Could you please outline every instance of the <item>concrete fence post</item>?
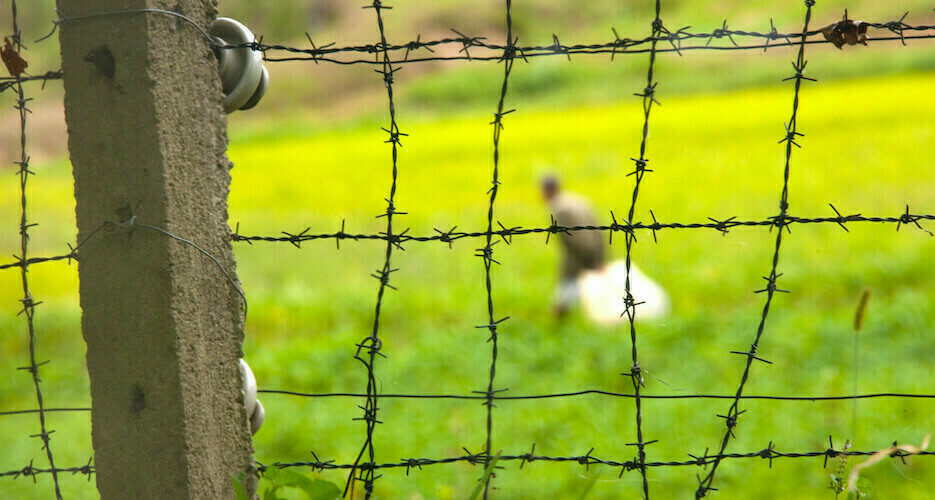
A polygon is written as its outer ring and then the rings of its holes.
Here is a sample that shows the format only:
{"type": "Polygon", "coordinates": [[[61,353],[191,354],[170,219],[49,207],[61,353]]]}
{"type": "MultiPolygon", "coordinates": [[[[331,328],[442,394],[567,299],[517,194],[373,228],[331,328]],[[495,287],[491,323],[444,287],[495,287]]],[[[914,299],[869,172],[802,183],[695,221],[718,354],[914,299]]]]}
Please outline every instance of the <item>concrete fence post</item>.
{"type": "Polygon", "coordinates": [[[92,433],[98,489],[103,498],[233,498],[231,475],[255,471],[250,433],[243,403],[238,359],[242,354],[244,304],[222,270],[204,254],[152,226],[189,240],[213,256],[236,282],[227,215],[230,164],[225,155],[227,142],[217,61],[204,35],[185,20],[158,12],[112,13],[140,9],[164,9],[182,13],[204,29],[216,15],[216,0],[56,0],[63,17],[60,33],[70,154],[74,172],[79,242],[105,224],[79,251],[80,302],[92,401],[92,433]]]}

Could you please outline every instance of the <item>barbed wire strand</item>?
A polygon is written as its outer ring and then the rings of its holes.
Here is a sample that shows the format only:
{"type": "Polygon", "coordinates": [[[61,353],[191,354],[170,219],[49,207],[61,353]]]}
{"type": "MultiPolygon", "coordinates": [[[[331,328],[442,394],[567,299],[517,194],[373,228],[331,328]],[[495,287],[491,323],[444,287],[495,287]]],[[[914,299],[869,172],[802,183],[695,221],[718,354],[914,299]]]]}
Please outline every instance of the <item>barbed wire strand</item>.
{"type": "MultiPolygon", "coordinates": [[[[571,55],[632,55],[649,53],[651,49],[647,48],[627,50],[616,48],[613,42],[600,44],[515,47],[518,53],[522,53],[526,62],[541,57],[556,56],[567,57],[571,55]],[[592,46],[601,47],[596,49],[586,48],[592,46]]],[[[701,45],[658,47],[656,53],[675,53],[681,55],[685,52],[696,51],[744,51],[797,46],[799,42],[791,43],[783,41],[772,43],[767,42],[753,45],[701,45]]],[[[500,59],[500,55],[437,55],[422,57],[399,58],[392,60],[393,64],[418,63],[448,61],[495,62],[500,59]]],[[[320,56],[309,55],[300,57],[266,57],[267,62],[282,62],[303,61],[326,62],[340,65],[377,64],[371,59],[362,59],[343,60],[320,56]]],[[[904,35],[868,37],[867,42],[901,41],[931,39],[935,38],[935,32],[921,35],[904,35]]],[[[487,44],[479,45],[475,43],[467,46],[493,50],[501,50],[497,44],[487,44]]],[[[823,38],[805,41],[806,45],[833,43],[823,38]]],[[[258,50],[272,50],[277,47],[257,44],[250,44],[258,50]]],[[[461,39],[446,39],[439,42],[464,45],[461,39]]],[[[935,26],[914,26],[910,28],[924,30],[935,30],[935,26]]],[[[359,50],[346,50],[343,52],[369,52],[365,45],[359,50]]],[[[685,38],[667,38],[659,41],[671,41],[677,43],[685,38]]],[[[709,35],[699,33],[691,38],[709,35]]],[[[237,48],[235,44],[226,48],[237,48]]]]}
{"type": "Polygon", "coordinates": [[[91,475],[96,471],[90,460],[86,465],[78,467],[62,467],[45,469],[35,467],[33,461],[21,469],[9,471],[0,472],[0,477],[9,477],[13,479],[17,479],[21,477],[26,478],[31,477],[35,483],[37,475],[44,474],[52,474],[54,478],[60,473],[82,474],[86,476],[88,481],[90,481],[91,475]]]}
{"type": "MultiPolygon", "coordinates": [[[[374,482],[378,477],[369,466],[376,462],[373,436],[376,424],[381,423],[377,418],[378,408],[378,391],[374,368],[377,355],[385,356],[381,353],[382,343],[378,335],[381,309],[384,294],[387,288],[396,289],[389,283],[391,273],[397,270],[391,268],[391,259],[394,246],[402,250],[401,246],[394,241],[393,224],[394,215],[401,215],[406,213],[397,211],[394,202],[397,188],[398,170],[398,150],[401,144],[400,137],[408,135],[400,132],[396,119],[396,113],[393,90],[394,75],[397,70],[390,61],[389,53],[384,50],[382,70],[375,70],[381,74],[387,91],[389,122],[388,128],[382,128],[390,136],[385,142],[391,144],[392,167],[392,178],[386,211],[376,217],[386,217],[386,242],[385,259],[382,269],[373,275],[379,282],[373,327],[370,336],[357,345],[356,358],[364,364],[367,370],[367,400],[363,409],[364,415],[356,420],[363,420],[366,425],[366,436],[364,444],[354,463],[360,465],[350,473],[345,490],[345,496],[355,480],[364,481],[365,498],[370,498],[373,492],[374,482]],[[365,451],[369,461],[365,463],[359,463],[365,451]],[[366,351],[366,359],[361,357],[361,351],[366,351]],[[355,477],[355,470],[360,470],[360,476],[355,477]]],[[[380,0],[372,0],[372,3],[363,9],[374,9],[382,47],[387,46],[383,17],[383,10],[388,10],[393,7],[384,6],[380,0]]]]}
{"type": "MultiPolygon", "coordinates": [[[[499,264],[493,257],[493,242],[494,205],[499,190],[500,142],[504,116],[514,110],[504,110],[510,76],[516,55],[513,46],[516,41],[513,37],[511,0],[505,0],[506,46],[501,57],[504,69],[497,110],[491,123],[493,127],[493,167],[491,187],[488,192],[489,200],[487,219],[486,243],[484,247],[478,250],[478,254],[483,260],[485,272],[486,297],[488,317],[488,323],[477,328],[487,328],[490,335],[487,341],[491,343],[491,360],[487,390],[483,393],[485,397],[486,415],[485,470],[493,456],[492,448],[494,395],[507,389],[495,390],[494,387],[499,344],[498,325],[510,318],[495,319],[491,274],[491,268],[494,263],[499,264]]],[[[489,498],[490,483],[496,472],[486,475],[484,486],[483,495],[484,500],[489,498]]],[[[466,45],[463,50],[468,51],[466,45]]]]}
{"type": "MultiPolygon", "coordinates": [[[[36,41],[41,41],[50,37],[61,24],[134,14],[151,14],[171,16],[193,27],[215,48],[229,50],[246,47],[263,53],[265,61],[274,62],[301,61],[328,62],[345,65],[352,64],[382,65],[384,61],[378,55],[400,52],[405,52],[403,57],[386,61],[394,65],[421,62],[455,60],[478,61],[499,61],[504,50],[512,50],[523,55],[524,60],[544,56],[558,56],[567,57],[573,54],[610,54],[612,61],[617,54],[661,53],[700,50],[767,50],[771,47],[792,47],[804,44],[824,44],[833,43],[828,39],[805,40],[793,43],[790,38],[800,37],[803,33],[779,33],[771,19],[769,32],[751,30],[729,29],[726,19],[721,27],[708,32],[691,32],[688,27],[643,38],[621,37],[614,32],[614,39],[606,42],[586,44],[561,44],[554,35],[552,45],[509,46],[486,42],[484,37],[468,36],[452,29],[459,36],[422,41],[420,37],[404,44],[368,44],[337,47],[332,44],[307,48],[276,44],[264,44],[262,36],[253,42],[220,46],[193,20],[178,12],[160,9],[133,9],[127,10],[98,12],[80,16],[69,16],[57,9],[58,18],[49,34],[36,41]],[[415,58],[408,57],[412,51],[424,49],[434,52],[432,48],[449,44],[462,46],[456,55],[437,55],[415,58]],[[358,53],[372,54],[377,57],[346,60],[336,59],[330,55],[358,53]],[[737,43],[736,38],[763,39],[763,44],[743,45],[737,43]],[[491,51],[488,55],[471,55],[469,48],[491,51]],[[268,57],[270,52],[283,52],[300,56],[268,57]],[[665,41],[671,46],[660,48],[640,48],[665,41]],[[682,45],[687,41],[697,41],[698,45],[682,45]],[[716,39],[721,45],[711,44],[716,39]]],[[[906,13],[900,19],[881,22],[858,22],[859,26],[892,32],[891,36],[867,37],[867,42],[884,41],[900,41],[904,46],[907,40],[935,38],[935,33],[911,34],[935,30],[935,25],[913,25],[905,23],[906,13]]],[[[822,35],[821,28],[804,32],[805,37],[822,35]]],[[[306,32],[306,38],[311,41],[311,37],[306,32]]],[[[3,84],[0,78],[0,91],[3,84]]]]}
{"type": "Polygon", "coordinates": [[[26,75],[25,71],[18,77],[0,77],[0,93],[13,88],[20,84],[31,82],[41,82],[43,90],[48,81],[61,80],[61,71],[49,71],[40,75],[26,75]]]}
{"type": "MultiPolygon", "coordinates": [[[[540,46],[516,46],[515,51],[523,55],[526,62],[540,57],[580,55],[632,55],[649,53],[652,49],[646,48],[630,49],[621,44],[626,40],[621,38],[621,42],[609,42],[597,44],[580,44],[540,46]]],[[[744,51],[797,46],[801,43],[783,40],[772,42],[778,38],[801,35],[780,33],[763,35],[768,39],[763,43],[752,45],[678,45],[683,40],[715,36],[713,32],[684,34],[664,38],[656,41],[673,42],[673,46],[656,48],[655,53],[678,53],[697,51],[744,51]]],[[[297,57],[266,57],[266,62],[285,62],[302,61],[323,62],[341,65],[367,64],[372,65],[383,64],[380,60],[363,59],[342,60],[320,55],[322,49],[307,49],[254,42],[247,44],[233,44],[215,48],[227,50],[246,47],[263,52],[280,50],[292,53],[307,53],[308,55],[297,57]]],[[[444,44],[457,44],[463,49],[466,42],[468,48],[475,47],[500,53],[504,48],[498,44],[487,44],[477,41],[483,37],[465,37],[463,38],[447,38],[431,42],[415,41],[388,50],[410,50],[425,49],[444,44]]],[[[500,60],[501,55],[459,55],[439,55],[424,57],[403,57],[390,60],[393,65],[446,61],[495,62],[500,60]]],[[[935,31],[935,25],[907,25],[897,30],[898,35],[867,37],[867,42],[883,42],[898,41],[904,44],[909,40],[923,40],[935,38],[935,32],[916,35],[906,35],[904,31],[935,31]]],[[[375,45],[365,45],[328,49],[338,54],[351,53],[373,53],[375,45]]],[[[24,82],[61,79],[60,71],[51,71],[47,74],[24,78],[24,82]]],[[[895,21],[881,23],[866,23],[870,28],[885,29],[895,21]]],[[[831,44],[828,40],[821,38],[806,41],[804,45],[831,44]]],[[[737,37],[756,35],[738,30],[723,32],[737,37]]],[[[0,93],[10,85],[10,78],[0,78],[0,93]]],[[[651,43],[651,39],[639,43],[651,43]]],[[[811,36],[821,33],[816,31],[811,36]]]]}
{"type": "MultiPolygon", "coordinates": [[[[632,364],[628,373],[622,374],[630,377],[634,390],[635,417],[637,441],[631,444],[637,447],[637,459],[641,476],[643,497],[649,500],[649,486],[645,464],[646,460],[645,447],[648,443],[643,440],[641,390],[644,384],[638,357],[637,336],[635,321],[638,303],[632,294],[631,280],[633,245],[636,241],[634,232],[625,232],[625,311],[621,315],[626,314],[629,326],[632,364]]],[[[628,223],[634,220],[639,192],[643,177],[650,170],[646,168],[647,163],[646,152],[651,111],[654,104],[659,102],[654,98],[657,84],[654,80],[655,59],[658,35],[665,31],[661,17],[661,0],[655,0],[655,16],[650,24],[652,41],[650,47],[646,86],[640,93],[634,94],[642,99],[643,121],[639,153],[638,158],[630,158],[635,164],[635,170],[627,175],[633,175],[635,180],[627,219],[628,223]]]]}
{"type": "MultiPolygon", "coordinates": [[[[650,231],[654,233],[666,229],[711,229],[726,235],[735,227],[772,227],[778,224],[775,216],[760,220],[739,220],[735,216],[719,219],[708,217],[709,222],[685,223],[681,222],[663,223],[657,220],[651,224],[639,222],[622,224],[612,222],[606,225],[561,226],[554,223],[547,227],[526,228],[517,226],[492,231],[494,235],[509,240],[516,236],[525,236],[544,233],[571,233],[580,231],[623,232],[650,231]]],[[[338,243],[345,240],[365,240],[392,241],[400,245],[407,242],[420,242],[439,241],[447,245],[461,239],[486,237],[487,231],[443,231],[435,229],[436,234],[421,236],[405,234],[395,234],[390,238],[384,232],[368,234],[347,232],[345,228],[337,232],[321,233],[309,233],[310,227],[298,233],[281,232],[279,236],[265,235],[239,235],[239,224],[231,236],[233,241],[251,244],[255,242],[278,243],[288,243],[301,249],[301,243],[318,240],[334,240],[338,243]]],[[[801,217],[786,215],[785,227],[801,224],[835,223],[847,231],[846,223],[855,222],[895,224],[897,231],[904,225],[912,225],[921,231],[932,236],[932,232],[921,226],[920,221],[935,221],[935,214],[913,214],[908,207],[899,216],[864,216],[860,214],[842,215],[832,204],[828,204],[838,216],[832,217],[801,217]]],[[[16,256],[14,261],[0,265],[0,270],[17,268],[27,265],[65,260],[80,260],[78,249],[83,243],[69,248],[69,252],[53,256],[28,258],[25,262],[16,256]]],[[[119,226],[117,222],[108,222],[104,224],[119,226]]]]}
{"type": "MultiPolygon", "coordinates": [[[[690,459],[665,461],[647,462],[643,465],[648,468],[659,467],[694,466],[705,467],[717,460],[751,459],[756,458],[768,460],[771,468],[772,459],[785,458],[823,458],[825,468],[829,458],[872,456],[880,451],[836,450],[829,435],[829,448],[818,451],[781,452],[777,450],[774,442],[770,441],[766,448],[758,451],[742,453],[728,453],[720,455],[705,454],[698,456],[689,454],[690,459]]],[[[499,460],[506,462],[519,461],[521,469],[528,463],[537,462],[575,462],[588,468],[592,465],[603,465],[620,468],[625,472],[640,468],[639,464],[634,460],[625,461],[602,459],[592,455],[590,451],[586,455],[568,456],[537,455],[532,452],[520,454],[501,455],[499,460]]],[[[425,466],[463,462],[473,465],[482,464],[486,458],[483,453],[473,454],[469,454],[438,459],[420,458],[401,459],[401,461],[367,465],[374,470],[400,468],[405,468],[407,474],[414,469],[420,470],[425,466]]],[[[353,469],[359,468],[361,464],[340,464],[332,460],[321,460],[312,452],[315,461],[277,462],[270,465],[261,465],[257,468],[262,472],[271,467],[280,468],[308,467],[315,471],[353,469]]],[[[50,474],[54,470],[37,468],[31,463],[21,469],[0,472],[0,477],[34,477],[43,474],[50,474]]],[[[935,451],[923,450],[913,453],[897,449],[890,452],[889,457],[902,460],[911,456],[934,456],[935,451]]],[[[90,475],[96,472],[94,467],[90,462],[84,466],[55,469],[55,472],[66,472],[86,475],[90,481],[90,475]]]]}
{"type": "MultiPolygon", "coordinates": [[[[614,39],[608,42],[585,44],[561,44],[554,35],[552,45],[515,46],[516,52],[523,54],[524,59],[546,56],[559,56],[566,57],[573,54],[610,54],[612,59],[617,54],[631,54],[675,52],[679,54],[686,50],[738,50],[767,49],[771,47],[796,47],[800,42],[792,42],[790,38],[800,37],[800,33],[779,33],[770,19],[770,32],[728,29],[726,19],[721,27],[709,32],[690,32],[687,26],[674,32],[668,31],[641,39],[622,38],[614,32],[614,39]],[[735,39],[744,37],[764,40],[763,44],[739,45],[735,39]],[[669,42],[670,48],[639,48],[657,42],[669,42]],[[698,45],[683,45],[682,42],[697,40],[698,45]],[[712,40],[723,40],[722,45],[711,45],[712,40]]],[[[499,61],[501,52],[510,47],[494,43],[486,42],[484,37],[468,36],[452,29],[459,36],[423,41],[420,36],[414,41],[387,47],[390,52],[404,52],[404,56],[393,61],[399,63],[460,60],[471,61],[499,61]],[[462,50],[453,55],[436,55],[414,58],[408,56],[413,50],[426,49],[434,53],[433,48],[449,44],[460,45],[462,50]],[[490,51],[487,55],[472,55],[467,49],[472,48],[490,51]]],[[[328,55],[361,53],[374,54],[384,50],[373,44],[337,47],[332,44],[309,49],[278,44],[264,44],[260,42],[230,45],[228,48],[247,47],[264,52],[285,52],[302,56],[266,57],[268,61],[279,62],[308,60],[341,64],[378,64],[380,59],[336,59],[328,55]]],[[[868,37],[867,41],[899,41],[905,45],[906,40],[933,38],[935,34],[906,35],[905,32],[927,31],[935,29],[932,25],[911,25],[904,22],[906,14],[901,19],[882,22],[859,22],[860,26],[890,31],[894,36],[868,37]]],[[[826,39],[807,40],[806,44],[833,43],[826,39]]],[[[822,29],[807,31],[806,37],[822,35],[822,29]]]]}
{"type": "MultiPolygon", "coordinates": [[[[29,242],[29,229],[37,224],[28,222],[27,184],[30,175],[35,175],[29,168],[29,157],[27,151],[27,114],[30,112],[27,105],[31,99],[26,97],[20,74],[15,75],[17,97],[15,107],[19,113],[20,133],[20,160],[13,163],[19,166],[18,173],[20,184],[20,254],[19,259],[24,263],[20,268],[23,296],[21,300],[22,308],[19,314],[24,315],[28,334],[28,366],[17,368],[26,371],[31,375],[37,404],[40,432],[29,437],[38,437],[42,442],[42,447],[48,460],[53,482],[55,497],[60,500],[62,497],[52,449],[50,443],[50,436],[54,431],[47,429],[46,417],[39,370],[40,366],[45,365],[49,361],[37,362],[37,345],[38,339],[34,322],[35,309],[41,302],[35,300],[30,290],[28,276],[29,242]]],[[[11,0],[13,39],[18,53],[23,51],[22,34],[18,25],[16,0],[11,0]]]]}
{"type": "MultiPolygon", "coordinates": [[[[498,462],[520,461],[519,468],[523,468],[525,464],[537,461],[558,462],[575,462],[588,468],[592,465],[603,465],[620,468],[622,473],[642,468],[688,466],[697,466],[705,468],[716,461],[728,459],[742,459],[759,458],[768,460],[771,469],[772,459],[781,458],[808,458],[823,457],[827,467],[827,460],[838,457],[871,456],[879,450],[867,451],[836,450],[829,435],[829,448],[819,451],[779,452],[773,440],[762,450],[744,453],[704,454],[696,456],[688,453],[690,459],[649,462],[641,464],[636,460],[622,460],[602,459],[592,455],[593,447],[585,455],[565,456],[536,455],[534,444],[531,452],[520,454],[501,454],[498,462]]],[[[404,458],[399,461],[370,465],[375,469],[406,468],[407,474],[413,469],[420,469],[424,466],[463,462],[473,465],[481,465],[491,458],[482,453],[472,454],[465,449],[465,455],[437,459],[423,458],[404,458]]],[[[277,462],[267,466],[261,466],[262,470],[272,467],[279,468],[308,467],[316,471],[343,469],[354,469],[359,464],[341,464],[331,460],[321,460],[312,452],[315,461],[277,462]]],[[[916,453],[912,453],[896,449],[888,456],[903,460],[912,455],[930,456],[935,455],[935,451],[922,450],[916,453]]]]}
{"type": "MultiPolygon", "coordinates": [[[[620,224],[612,219],[610,224],[598,225],[563,226],[553,222],[549,227],[525,228],[521,226],[506,227],[493,231],[494,235],[509,240],[514,237],[545,233],[553,234],[583,231],[598,231],[611,233],[624,232],[649,231],[653,232],[668,229],[712,229],[726,236],[731,229],[739,227],[776,226],[778,221],[775,216],[759,220],[738,220],[736,216],[724,218],[707,217],[710,222],[681,222],[663,223],[656,220],[652,224],[640,222],[620,224]]],[[[298,233],[282,232],[278,235],[242,235],[235,231],[233,235],[234,242],[278,242],[298,245],[305,242],[324,239],[333,239],[337,242],[345,240],[392,240],[398,243],[438,241],[448,245],[460,239],[486,237],[487,231],[444,231],[434,228],[435,235],[396,235],[392,238],[387,238],[385,234],[350,233],[343,229],[337,232],[319,233],[310,233],[309,227],[298,233]]],[[[921,214],[911,213],[907,206],[906,211],[897,216],[863,216],[859,214],[843,215],[839,214],[835,217],[797,217],[788,214],[784,225],[826,223],[835,223],[847,230],[844,224],[850,222],[895,223],[898,229],[905,224],[911,224],[929,235],[933,234],[921,226],[918,221],[935,221],[935,214],[921,214]]],[[[0,269],[18,266],[15,262],[2,265],[0,269]]],[[[65,258],[67,256],[44,257],[43,259],[48,260],[65,258]]]]}
{"type": "MultiPolygon", "coordinates": [[[[786,135],[779,143],[785,142],[785,162],[783,174],[783,182],[779,206],[779,214],[776,218],[776,236],[769,276],[764,278],[767,282],[766,287],[755,293],[766,292],[766,298],[755,337],[748,351],[731,351],[732,354],[738,354],[746,357],[744,369],[736,392],[737,396],[725,415],[717,415],[725,420],[726,429],[722,438],[718,455],[724,454],[739,418],[746,410],[739,410],[740,399],[749,376],[751,367],[754,360],[766,363],[772,363],[756,355],[765,326],[774,295],[778,292],[788,292],[777,287],[777,281],[782,273],[777,273],[783,233],[787,229],[786,218],[789,206],[788,200],[790,169],[793,146],[800,147],[795,141],[802,133],[798,132],[797,116],[800,99],[800,91],[803,80],[816,81],[803,75],[807,64],[804,53],[805,47],[804,43],[800,46],[793,66],[796,72],[793,76],[784,80],[794,80],[794,93],[791,117],[788,124],[784,124],[786,135]]],[[[713,489],[713,479],[722,459],[716,458],[706,476],[702,479],[695,493],[696,498],[702,498],[713,489]]],[[[803,43],[807,35],[813,7],[815,0],[805,0],[806,9],[801,38],[803,43]]]]}

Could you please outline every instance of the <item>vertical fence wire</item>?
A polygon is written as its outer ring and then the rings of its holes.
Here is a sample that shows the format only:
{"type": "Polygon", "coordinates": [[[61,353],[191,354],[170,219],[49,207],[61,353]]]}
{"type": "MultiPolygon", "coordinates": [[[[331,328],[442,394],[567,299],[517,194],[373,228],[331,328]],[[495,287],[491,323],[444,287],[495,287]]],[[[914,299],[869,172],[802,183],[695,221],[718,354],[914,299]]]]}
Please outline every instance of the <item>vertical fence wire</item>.
{"type": "MultiPolygon", "coordinates": [[[[20,270],[23,294],[21,313],[25,319],[28,335],[29,365],[17,369],[27,371],[31,376],[35,391],[40,429],[39,433],[29,436],[40,438],[49,463],[56,498],[61,499],[61,493],[50,440],[50,434],[55,431],[47,430],[46,415],[41,387],[39,368],[48,362],[37,362],[36,352],[38,339],[35,328],[35,308],[39,304],[31,294],[28,277],[29,257],[29,229],[37,224],[28,222],[27,213],[27,185],[29,176],[34,174],[29,168],[29,157],[27,153],[27,115],[30,111],[27,106],[31,98],[27,98],[23,86],[22,73],[15,74],[17,95],[14,107],[18,111],[20,127],[20,159],[14,162],[18,167],[17,173],[20,183],[20,254],[17,258],[22,263],[20,270]]],[[[15,0],[11,0],[13,40],[18,52],[23,51],[22,37],[17,18],[17,5],[15,0]]]]}
{"type": "MultiPolygon", "coordinates": [[[[642,484],[643,496],[649,499],[649,487],[646,472],[646,461],[645,446],[656,441],[644,442],[642,418],[641,389],[644,385],[638,358],[637,337],[635,322],[636,308],[639,304],[632,294],[630,277],[632,262],[632,248],[636,240],[634,231],[630,230],[625,233],[625,245],[626,249],[625,262],[626,269],[624,302],[626,307],[624,314],[627,315],[630,333],[632,366],[629,373],[623,374],[630,377],[634,388],[635,417],[637,441],[631,444],[637,446],[637,456],[642,484]]],[[[663,29],[663,24],[660,17],[661,9],[661,0],[655,0],[655,16],[651,24],[652,34],[646,87],[637,96],[641,97],[644,116],[639,157],[630,159],[635,162],[635,169],[627,176],[634,175],[635,179],[628,215],[627,224],[630,225],[634,220],[639,190],[644,174],[653,171],[646,168],[648,161],[646,154],[650,115],[653,104],[658,102],[655,97],[656,82],[654,80],[654,70],[657,41],[663,29]]]]}
{"type": "MultiPolygon", "coordinates": [[[[488,191],[489,201],[487,216],[487,228],[485,237],[486,245],[478,251],[478,256],[482,257],[485,270],[486,297],[488,316],[488,323],[478,328],[488,328],[490,335],[487,341],[491,343],[491,361],[487,391],[479,392],[485,395],[486,417],[486,438],[484,452],[484,465],[488,465],[492,458],[493,412],[494,405],[493,400],[495,393],[505,391],[494,389],[498,351],[498,325],[509,318],[495,319],[491,274],[491,268],[494,263],[499,263],[493,259],[494,232],[493,227],[494,206],[500,183],[499,178],[500,152],[500,138],[503,127],[503,117],[514,110],[504,111],[505,102],[511,73],[515,56],[512,26],[511,0],[505,0],[506,42],[502,57],[504,73],[497,109],[492,122],[493,128],[493,162],[492,185],[488,191]]],[[[484,498],[488,499],[490,483],[493,473],[486,477],[484,487],[484,498]]]]}
{"type": "Polygon", "coordinates": [[[805,0],[806,12],[797,56],[793,66],[796,74],[782,81],[794,80],[794,96],[791,116],[788,124],[784,124],[786,135],[778,142],[785,143],[785,159],[782,188],[779,206],[779,214],[772,219],[777,231],[769,276],[764,278],[767,282],[766,286],[754,293],[766,292],[766,298],[754,340],[748,351],[730,351],[746,357],[744,369],[733,401],[726,414],[717,416],[725,419],[726,430],[720,444],[719,450],[710,470],[700,483],[695,493],[696,498],[703,498],[709,491],[716,490],[712,486],[715,474],[730,440],[734,436],[733,429],[738,424],[738,419],[746,410],[739,410],[740,400],[754,360],[770,364],[772,363],[756,355],[760,340],[764,331],[767,318],[774,295],[778,292],[788,292],[777,287],[777,281],[781,274],[777,272],[783,233],[784,230],[791,232],[788,226],[788,195],[790,168],[793,146],[800,147],[794,140],[803,134],[797,131],[797,117],[801,84],[803,80],[816,81],[805,76],[804,72],[807,62],[804,56],[805,43],[812,10],[816,0],[805,0]]]}
{"type": "Polygon", "coordinates": [[[400,68],[394,68],[391,62],[385,32],[382,11],[392,7],[384,6],[380,0],[373,0],[372,4],[364,7],[374,9],[380,37],[380,47],[382,51],[382,68],[374,71],[382,75],[387,92],[389,120],[389,128],[381,128],[390,135],[385,142],[391,144],[392,158],[392,179],[385,212],[376,217],[386,217],[386,244],[384,264],[373,276],[379,281],[379,285],[372,330],[370,336],[364,339],[357,347],[355,358],[361,361],[367,369],[367,398],[363,409],[364,415],[356,419],[366,421],[366,439],[355,461],[356,469],[351,471],[345,490],[345,495],[355,479],[364,482],[365,497],[370,498],[373,492],[373,483],[379,476],[375,476],[375,453],[373,436],[376,424],[382,423],[377,419],[378,408],[378,391],[374,369],[377,355],[384,356],[381,352],[382,342],[379,337],[379,322],[383,297],[387,288],[395,289],[389,282],[391,273],[397,270],[391,268],[391,259],[394,246],[402,250],[397,237],[393,232],[393,216],[406,213],[397,211],[394,203],[397,186],[398,169],[397,165],[400,137],[407,135],[400,132],[397,124],[393,88],[394,73],[400,68]],[[365,452],[369,461],[364,463],[359,463],[365,452]],[[366,351],[366,358],[361,357],[362,351],[366,351]],[[356,470],[361,474],[355,478],[356,470]]]}

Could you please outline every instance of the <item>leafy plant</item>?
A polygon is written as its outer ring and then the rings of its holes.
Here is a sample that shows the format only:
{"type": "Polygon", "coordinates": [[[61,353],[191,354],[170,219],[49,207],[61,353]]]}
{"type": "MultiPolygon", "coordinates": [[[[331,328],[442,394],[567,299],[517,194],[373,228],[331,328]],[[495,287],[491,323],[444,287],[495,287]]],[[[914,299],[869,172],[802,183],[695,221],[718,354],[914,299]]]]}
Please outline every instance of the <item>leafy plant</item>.
{"type": "MultiPolygon", "coordinates": [[[[842,451],[831,459],[832,464],[830,477],[831,479],[830,489],[835,492],[836,499],[842,492],[847,491],[848,474],[847,476],[847,466],[848,456],[846,452],[851,446],[850,442],[848,439],[844,445],[842,451]]],[[[859,497],[863,495],[858,492],[857,495],[859,497]]]]}
{"type": "MultiPolygon", "coordinates": [[[[308,500],[333,500],[341,497],[341,491],[339,487],[331,482],[320,479],[312,479],[302,474],[289,470],[272,467],[266,469],[260,478],[260,484],[258,491],[262,489],[262,500],[283,500],[276,492],[285,488],[294,488],[300,490],[308,500]]],[[[232,477],[237,500],[250,500],[245,491],[244,484],[246,477],[246,472],[241,472],[237,475],[232,477]]]]}
{"type": "Polygon", "coordinates": [[[469,497],[469,500],[475,500],[483,490],[485,485],[494,472],[497,463],[501,456],[502,450],[500,450],[494,458],[490,461],[486,467],[482,477],[469,497]]]}

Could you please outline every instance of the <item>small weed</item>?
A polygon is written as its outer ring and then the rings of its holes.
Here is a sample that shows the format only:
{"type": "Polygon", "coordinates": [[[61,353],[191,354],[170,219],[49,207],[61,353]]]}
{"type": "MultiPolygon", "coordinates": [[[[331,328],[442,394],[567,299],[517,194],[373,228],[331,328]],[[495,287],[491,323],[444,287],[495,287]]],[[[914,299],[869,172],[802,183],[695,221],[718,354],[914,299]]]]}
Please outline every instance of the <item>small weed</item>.
{"type": "MultiPolygon", "coordinates": [[[[333,500],[341,497],[341,491],[339,487],[331,482],[320,479],[312,479],[302,474],[289,470],[270,467],[261,475],[258,491],[262,491],[262,500],[284,500],[277,492],[286,488],[294,488],[300,490],[308,500],[333,500]]],[[[238,475],[232,477],[237,500],[250,500],[244,489],[246,473],[241,471],[238,475]]]]}

